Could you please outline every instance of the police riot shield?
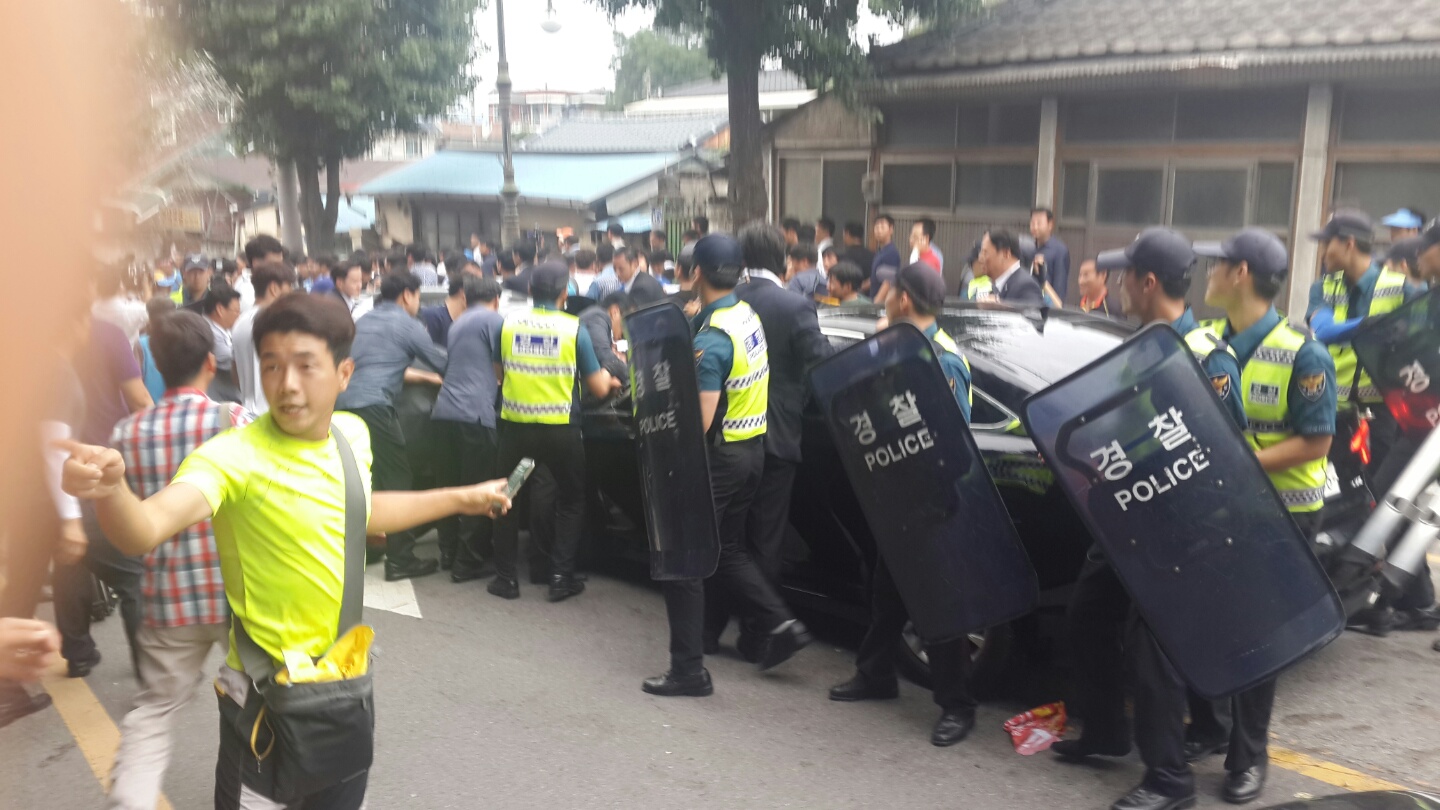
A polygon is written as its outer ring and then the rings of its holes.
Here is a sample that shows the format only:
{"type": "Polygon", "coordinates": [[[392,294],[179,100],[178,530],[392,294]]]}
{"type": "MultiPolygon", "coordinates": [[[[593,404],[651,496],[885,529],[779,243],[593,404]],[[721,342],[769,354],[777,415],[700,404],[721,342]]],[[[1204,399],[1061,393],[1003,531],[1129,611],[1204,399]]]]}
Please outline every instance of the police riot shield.
{"type": "Polygon", "coordinates": [[[625,330],[629,347],[628,360],[643,497],[650,548],[651,575],[655,580],[704,579],[714,573],[720,555],[690,329],[681,309],[667,302],[639,310],[625,317],[625,330]]]}
{"type": "Polygon", "coordinates": [[[1214,699],[1263,683],[1340,634],[1344,619],[1340,602],[1302,532],[1293,522],[1255,456],[1179,336],[1166,325],[1153,325],[1095,362],[1026,400],[1024,418],[1031,436],[1176,669],[1197,693],[1214,699]]]}
{"type": "Polygon", "coordinates": [[[1369,374],[1401,428],[1412,438],[1423,438],[1440,420],[1440,287],[1388,314],[1363,321],[1353,336],[1352,345],[1361,364],[1369,374]]]}
{"type": "Polygon", "coordinates": [[[910,324],[898,324],[819,363],[809,372],[814,393],[876,542],[918,633],[926,642],[945,642],[1010,620],[1031,611],[1039,595],[1035,574],[928,339],[910,324]]]}

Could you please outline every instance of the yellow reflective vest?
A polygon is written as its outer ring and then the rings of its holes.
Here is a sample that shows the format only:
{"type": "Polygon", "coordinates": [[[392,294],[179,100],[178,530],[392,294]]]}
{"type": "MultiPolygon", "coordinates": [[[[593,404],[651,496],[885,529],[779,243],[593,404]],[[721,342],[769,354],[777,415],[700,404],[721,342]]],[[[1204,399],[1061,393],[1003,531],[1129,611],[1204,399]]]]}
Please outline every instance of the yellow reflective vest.
{"type": "Polygon", "coordinates": [[[570,424],[577,367],[578,318],[558,310],[535,309],[506,317],[502,328],[500,349],[504,374],[502,390],[501,417],[505,421],[536,424],[565,425],[570,424]]]}
{"type": "Polygon", "coordinates": [[[721,426],[721,439],[725,442],[736,442],[764,435],[767,429],[767,418],[769,379],[768,348],[764,331],[759,318],[747,303],[738,300],[735,305],[713,310],[702,329],[714,329],[724,334],[731,342],[733,351],[732,364],[724,384],[726,405],[721,426]]]}

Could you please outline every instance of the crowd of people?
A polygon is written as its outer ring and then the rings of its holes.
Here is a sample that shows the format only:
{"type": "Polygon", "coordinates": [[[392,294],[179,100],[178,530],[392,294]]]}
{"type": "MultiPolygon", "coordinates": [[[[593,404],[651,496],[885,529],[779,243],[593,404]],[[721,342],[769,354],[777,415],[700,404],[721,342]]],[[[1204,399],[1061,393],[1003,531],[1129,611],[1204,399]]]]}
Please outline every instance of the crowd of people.
{"type": "MultiPolygon", "coordinates": [[[[124,720],[109,800],[113,808],[153,808],[170,751],[170,719],[195,691],[212,648],[229,649],[217,683],[222,724],[216,807],[361,807],[369,758],[350,749],[299,788],[287,770],[293,750],[266,765],[255,738],[289,712],[273,689],[278,677],[298,683],[339,649],[367,649],[352,598],[358,566],[383,559],[388,581],[447,572],[455,584],[486,578],[489,595],[520,598],[520,525],[504,475],[532,458],[529,578],[554,603],[584,594],[576,563],[586,499],[582,406],[616,396],[630,385],[623,318],[642,306],[673,300],[690,317],[721,556],[714,576],[662,584],[670,625],[669,668],[641,688],[658,696],[708,696],[715,688],[704,665],[732,618],[739,618],[738,653],[764,670],[784,664],[812,639],[778,591],[782,547],[797,467],[807,370],[832,353],[817,321],[817,306],[879,308],[885,325],[908,321],[930,340],[963,418],[970,418],[970,369],[963,350],[936,321],[951,296],[1021,307],[1060,306],[1068,292],[1070,257],[1048,209],[1035,209],[1027,236],[998,226],[985,231],[952,289],[932,219],[913,222],[904,259],[889,215],[842,228],[829,219],[749,224],[723,235],[697,217],[672,257],[665,232],[650,232],[643,251],[616,225],[592,248],[533,235],[503,249],[472,235],[470,249],[434,256],[423,246],[341,259],[294,257],[272,236],[255,237],[234,260],[192,256],[146,269],[103,268],[71,339],[55,349],[63,380],[43,429],[43,497],[53,504],[53,544],[11,545],[5,594],[6,653],[0,669],[0,722],[45,708],[49,698],[20,686],[63,657],[69,677],[86,677],[101,661],[89,627],[97,579],[117,598],[141,692],[124,720]],[[434,406],[423,436],[407,435],[397,405],[406,384],[434,387],[434,406]],[[30,618],[47,573],[52,584],[58,633],[30,618]],[[423,441],[437,487],[417,492],[412,450],[423,441]],[[438,529],[439,558],[416,554],[417,529],[438,529]],[[443,302],[422,307],[422,290],[444,286],[443,302]],[[507,292],[529,303],[500,312],[507,292]]],[[[1440,272],[1440,224],[1399,236],[1385,266],[1373,258],[1372,223],[1361,211],[1338,210],[1319,234],[1327,274],[1316,283],[1305,319],[1283,320],[1274,304],[1291,269],[1288,251],[1272,232],[1248,228],[1222,243],[1195,243],[1163,227],[1144,230],[1130,246],[1082,262],[1077,277],[1082,311],[1169,325],[1185,338],[1301,529],[1313,539],[1323,504],[1326,462],[1354,464],[1341,450],[1370,413],[1371,477],[1383,488],[1412,454],[1347,342],[1360,321],[1394,309],[1440,272]],[[1203,257],[1210,261],[1204,300],[1224,315],[1202,324],[1185,303],[1203,257]]],[[[1091,553],[1067,616],[1074,661],[1073,703],[1085,733],[1054,747],[1066,759],[1124,755],[1137,743],[1147,770],[1141,785],[1114,805],[1119,810],[1182,808],[1196,801],[1190,761],[1228,749],[1224,798],[1240,804],[1261,795],[1274,681],[1221,703],[1190,696],[1101,555],[1091,553]],[[1134,723],[1124,715],[1126,661],[1137,675],[1134,723]]],[[[907,618],[904,600],[881,559],[870,582],[872,614],[853,677],[829,691],[836,702],[896,697],[894,647],[907,618]]],[[[975,725],[968,646],[963,640],[927,645],[940,713],[929,738],[938,747],[962,742],[975,725]]],[[[1375,633],[1440,626],[1428,570],[1402,600],[1377,605],[1356,626],[1375,633]]],[[[367,703],[331,696],[340,712],[365,716],[367,703]]]]}

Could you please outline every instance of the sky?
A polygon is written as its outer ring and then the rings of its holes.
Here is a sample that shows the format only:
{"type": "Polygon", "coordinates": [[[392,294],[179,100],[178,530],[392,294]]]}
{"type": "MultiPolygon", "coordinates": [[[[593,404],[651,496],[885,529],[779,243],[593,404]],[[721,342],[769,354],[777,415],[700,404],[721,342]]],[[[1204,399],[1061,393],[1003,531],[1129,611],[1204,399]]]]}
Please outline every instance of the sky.
{"type": "MultiPolygon", "coordinates": [[[[552,89],[573,92],[613,88],[614,32],[628,36],[651,27],[654,11],[631,9],[612,21],[590,0],[551,0],[561,30],[550,34],[540,27],[547,15],[545,0],[508,0],[505,5],[507,50],[513,87],[517,91],[552,89]]],[[[483,93],[493,91],[497,58],[495,1],[491,0],[476,20],[478,39],[486,49],[475,66],[483,93]]],[[[857,32],[862,43],[869,34],[876,34],[883,43],[899,39],[899,32],[868,12],[863,3],[857,32]]]]}

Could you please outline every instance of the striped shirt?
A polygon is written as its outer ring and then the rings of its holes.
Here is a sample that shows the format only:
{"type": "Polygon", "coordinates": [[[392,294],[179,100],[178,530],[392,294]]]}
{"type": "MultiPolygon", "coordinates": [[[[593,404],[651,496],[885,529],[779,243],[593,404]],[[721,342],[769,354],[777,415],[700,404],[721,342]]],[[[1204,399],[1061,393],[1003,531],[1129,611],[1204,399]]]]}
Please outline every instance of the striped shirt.
{"type": "MultiPolygon", "coordinates": [[[[221,432],[250,423],[253,417],[238,404],[214,402],[202,392],[192,388],[170,389],[156,405],[120,420],[112,434],[111,443],[123,456],[128,484],[138,497],[145,499],[168,486],[183,460],[202,444],[221,432]]],[[[224,623],[230,620],[213,530],[208,518],[166,540],[145,556],[145,571],[142,583],[144,621],[147,626],[161,628],[224,623]]]]}

